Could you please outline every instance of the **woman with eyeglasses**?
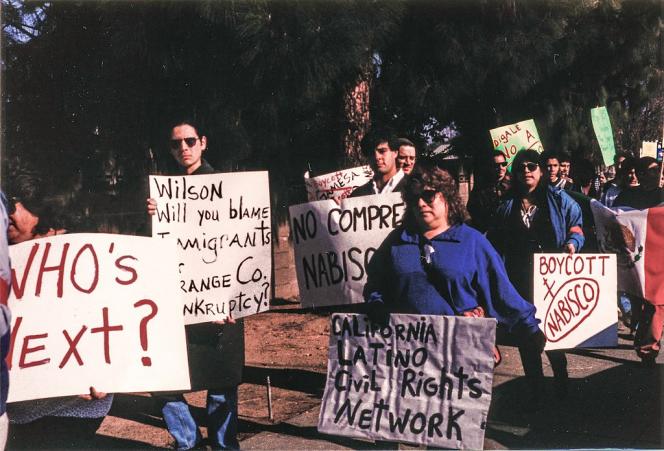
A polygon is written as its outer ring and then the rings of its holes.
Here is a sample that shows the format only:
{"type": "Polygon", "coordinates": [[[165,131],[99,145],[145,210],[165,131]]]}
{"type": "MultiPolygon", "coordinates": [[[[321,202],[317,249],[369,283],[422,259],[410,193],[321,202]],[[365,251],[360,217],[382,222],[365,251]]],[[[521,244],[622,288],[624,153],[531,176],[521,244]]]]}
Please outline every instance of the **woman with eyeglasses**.
{"type": "MultiPolygon", "coordinates": [[[[243,321],[230,318],[228,320],[196,324],[186,326],[187,343],[191,384],[192,391],[207,390],[206,405],[204,419],[208,432],[208,441],[213,449],[239,449],[239,443],[237,439],[238,415],[238,386],[241,382],[244,363],[244,332],[243,321]]],[[[188,118],[173,122],[168,129],[168,144],[171,154],[179,166],[178,173],[184,175],[212,174],[216,171],[202,156],[207,147],[207,139],[196,122],[188,118]]],[[[176,449],[190,449],[199,445],[202,439],[197,422],[182,394],[156,395],[168,430],[175,440],[176,449]]],[[[155,215],[157,203],[152,199],[147,199],[148,214],[155,215]]]]}
{"type": "MultiPolygon", "coordinates": [[[[515,157],[512,164],[512,191],[498,209],[496,229],[490,238],[503,257],[510,279],[523,298],[532,302],[533,284],[533,254],[543,252],[563,252],[571,254],[579,251],[584,243],[581,207],[563,190],[549,185],[544,175],[544,162],[535,150],[522,150],[515,157]]],[[[532,392],[532,401],[537,404],[542,388],[543,376],[541,352],[533,352],[532,347],[519,347],[525,375],[530,381],[532,392]]],[[[568,380],[566,357],[562,351],[551,351],[546,353],[550,361],[554,375],[556,391],[561,396],[566,395],[568,380]]]]}
{"type": "MultiPolygon", "coordinates": [[[[455,182],[449,173],[433,165],[416,167],[406,186],[406,200],[407,210],[403,224],[389,235],[373,256],[367,268],[368,280],[364,290],[367,312],[372,321],[382,324],[387,322],[389,313],[406,313],[492,317],[528,343],[541,349],[544,345],[544,337],[538,326],[534,306],[523,299],[510,282],[500,257],[485,237],[478,231],[464,224],[467,214],[459,195],[455,182]]],[[[500,360],[496,354],[496,364],[500,360]]]]}

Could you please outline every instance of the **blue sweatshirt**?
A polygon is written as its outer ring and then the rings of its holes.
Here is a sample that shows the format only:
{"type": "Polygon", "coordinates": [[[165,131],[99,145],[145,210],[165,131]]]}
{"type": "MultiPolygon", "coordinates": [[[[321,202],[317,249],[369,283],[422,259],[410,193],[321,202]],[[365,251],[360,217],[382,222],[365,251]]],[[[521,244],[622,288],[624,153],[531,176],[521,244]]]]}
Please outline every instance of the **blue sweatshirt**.
{"type": "Polygon", "coordinates": [[[364,290],[366,302],[384,302],[395,312],[443,315],[457,315],[480,306],[484,308],[488,317],[492,317],[513,332],[533,333],[537,331],[539,321],[535,317],[535,307],[521,297],[508,279],[503,262],[495,250],[483,235],[465,224],[457,224],[430,240],[417,233],[401,227],[390,234],[376,252],[368,266],[368,281],[364,290]],[[429,254],[429,263],[427,263],[425,254],[429,254]]]}

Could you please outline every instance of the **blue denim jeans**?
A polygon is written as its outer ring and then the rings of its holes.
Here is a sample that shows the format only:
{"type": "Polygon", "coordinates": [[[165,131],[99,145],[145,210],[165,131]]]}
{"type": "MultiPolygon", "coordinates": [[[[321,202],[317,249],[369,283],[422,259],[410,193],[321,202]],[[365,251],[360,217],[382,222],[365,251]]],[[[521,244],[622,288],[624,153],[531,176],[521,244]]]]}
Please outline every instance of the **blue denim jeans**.
{"type": "MultiPolygon", "coordinates": [[[[213,449],[239,449],[237,438],[238,410],[238,396],[237,387],[224,390],[209,390],[206,399],[206,422],[209,442],[213,449]]],[[[162,404],[161,411],[168,430],[175,440],[177,449],[186,450],[195,447],[202,439],[199,429],[191,413],[189,406],[182,395],[164,396],[159,398],[162,404]]]]}

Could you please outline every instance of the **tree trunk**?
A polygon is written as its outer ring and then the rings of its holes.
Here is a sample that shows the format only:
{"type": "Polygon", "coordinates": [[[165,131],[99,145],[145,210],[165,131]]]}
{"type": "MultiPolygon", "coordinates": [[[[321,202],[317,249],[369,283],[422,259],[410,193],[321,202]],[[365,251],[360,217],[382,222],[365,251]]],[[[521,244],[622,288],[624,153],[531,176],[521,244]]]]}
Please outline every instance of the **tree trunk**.
{"type": "Polygon", "coordinates": [[[361,141],[369,129],[370,125],[370,90],[372,82],[372,64],[368,63],[363,67],[362,71],[354,83],[349,85],[344,95],[344,115],[347,126],[343,133],[344,163],[350,167],[367,163],[361,151],[361,141]]]}

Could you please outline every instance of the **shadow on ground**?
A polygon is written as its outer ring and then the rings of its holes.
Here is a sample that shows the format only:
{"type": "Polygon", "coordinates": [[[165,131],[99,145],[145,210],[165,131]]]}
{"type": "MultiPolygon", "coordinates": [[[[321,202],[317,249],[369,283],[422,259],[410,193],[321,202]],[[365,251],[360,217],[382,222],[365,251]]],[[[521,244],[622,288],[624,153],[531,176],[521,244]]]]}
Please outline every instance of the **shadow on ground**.
{"type": "MultiPolygon", "coordinates": [[[[486,439],[512,449],[590,448],[664,448],[664,424],[662,414],[662,385],[664,370],[663,364],[653,368],[642,367],[639,363],[608,357],[623,364],[594,374],[585,378],[570,379],[569,394],[563,398],[556,395],[551,377],[547,379],[543,396],[538,406],[526,403],[528,392],[525,378],[516,378],[494,388],[486,439]]],[[[579,352],[590,357],[607,358],[585,350],[579,352]]]]}

